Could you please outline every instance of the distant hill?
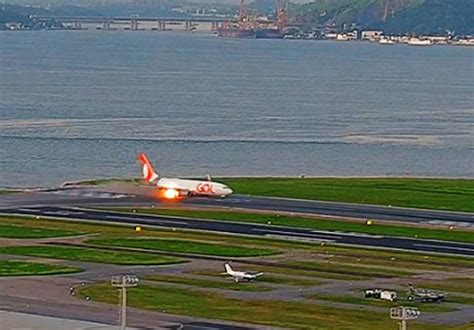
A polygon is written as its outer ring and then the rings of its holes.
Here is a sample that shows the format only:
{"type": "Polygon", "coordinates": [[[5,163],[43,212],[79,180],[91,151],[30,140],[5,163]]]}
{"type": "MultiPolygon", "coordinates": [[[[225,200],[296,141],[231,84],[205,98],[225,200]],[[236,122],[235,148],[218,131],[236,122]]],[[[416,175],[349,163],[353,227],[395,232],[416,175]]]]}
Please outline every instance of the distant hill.
{"type": "Polygon", "coordinates": [[[446,31],[454,31],[458,34],[474,34],[474,0],[317,0],[311,3],[299,6],[295,10],[293,14],[295,20],[309,25],[320,24],[340,26],[345,23],[354,23],[364,29],[381,29],[390,33],[417,33],[421,34],[432,33],[446,33],[446,31]]]}

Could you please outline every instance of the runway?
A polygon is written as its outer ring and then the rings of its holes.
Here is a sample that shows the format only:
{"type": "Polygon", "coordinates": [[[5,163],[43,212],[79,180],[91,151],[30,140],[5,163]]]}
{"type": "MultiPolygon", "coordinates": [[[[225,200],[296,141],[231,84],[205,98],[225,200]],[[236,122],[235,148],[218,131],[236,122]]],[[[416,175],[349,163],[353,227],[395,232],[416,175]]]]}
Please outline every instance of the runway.
{"type": "Polygon", "coordinates": [[[282,239],[318,243],[323,242],[341,244],[362,247],[372,247],[407,250],[412,251],[441,253],[474,257],[474,244],[470,244],[440,241],[393,237],[355,233],[330,232],[268,225],[205,220],[176,217],[155,216],[133,213],[122,213],[70,207],[63,207],[46,206],[42,207],[29,207],[1,209],[0,213],[20,215],[55,217],[61,218],[116,223],[149,226],[167,228],[176,228],[188,230],[197,230],[213,232],[282,239]]]}
{"type": "Polygon", "coordinates": [[[467,213],[438,211],[393,207],[389,207],[369,205],[333,202],[311,201],[277,198],[273,198],[242,196],[237,195],[227,199],[217,200],[189,200],[189,204],[232,207],[260,210],[266,210],[320,215],[347,218],[371,219],[423,223],[428,223],[437,224],[449,222],[456,224],[462,223],[466,227],[474,226],[474,214],[467,213]]]}
{"type": "MultiPolygon", "coordinates": [[[[410,223],[418,223],[432,225],[454,226],[460,228],[474,228],[474,213],[440,211],[420,209],[345,203],[274,198],[234,195],[226,199],[217,199],[195,198],[183,201],[181,204],[185,206],[201,206],[234,208],[250,210],[258,210],[316,215],[331,217],[362,219],[369,219],[385,221],[394,221],[410,223]]],[[[34,192],[0,195],[0,208],[31,206],[89,206],[94,205],[138,207],[161,203],[155,199],[134,194],[107,190],[95,187],[77,187],[75,188],[56,188],[34,192]]]]}

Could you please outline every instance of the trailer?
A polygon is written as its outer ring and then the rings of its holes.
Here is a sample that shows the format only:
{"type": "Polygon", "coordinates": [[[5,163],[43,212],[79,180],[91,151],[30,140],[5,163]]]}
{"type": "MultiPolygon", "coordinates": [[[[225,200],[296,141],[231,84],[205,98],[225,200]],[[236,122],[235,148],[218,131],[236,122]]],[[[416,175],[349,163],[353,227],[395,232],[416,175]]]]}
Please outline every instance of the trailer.
{"type": "Polygon", "coordinates": [[[367,298],[382,299],[380,300],[395,301],[397,298],[397,294],[395,291],[380,289],[367,289],[363,292],[365,292],[365,297],[367,298]]]}

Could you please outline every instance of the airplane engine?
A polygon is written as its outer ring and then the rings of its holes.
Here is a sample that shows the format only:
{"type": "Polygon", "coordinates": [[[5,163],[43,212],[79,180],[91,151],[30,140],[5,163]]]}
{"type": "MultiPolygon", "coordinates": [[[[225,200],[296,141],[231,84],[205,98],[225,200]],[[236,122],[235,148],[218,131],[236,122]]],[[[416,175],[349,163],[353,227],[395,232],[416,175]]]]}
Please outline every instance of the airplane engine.
{"type": "Polygon", "coordinates": [[[190,197],[190,193],[188,191],[184,191],[172,188],[165,188],[157,190],[156,197],[161,200],[175,201],[189,197],[190,197]]]}

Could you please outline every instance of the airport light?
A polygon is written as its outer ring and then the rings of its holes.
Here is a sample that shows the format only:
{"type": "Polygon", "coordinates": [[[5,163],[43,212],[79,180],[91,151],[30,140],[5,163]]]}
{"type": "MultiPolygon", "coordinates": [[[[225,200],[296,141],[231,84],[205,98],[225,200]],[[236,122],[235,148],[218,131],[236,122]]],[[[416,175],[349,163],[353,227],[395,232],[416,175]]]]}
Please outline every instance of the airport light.
{"type": "Polygon", "coordinates": [[[417,319],[420,314],[420,310],[419,312],[418,308],[410,307],[398,306],[400,307],[396,307],[390,308],[390,318],[393,319],[400,320],[400,329],[402,330],[406,330],[407,328],[407,321],[410,320],[417,319]]]}
{"type": "Polygon", "coordinates": [[[121,275],[117,276],[112,276],[111,280],[111,284],[113,287],[117,287],[121,289],[120,292],[120,330],[126,330],[126,314],[127,294],[126,289],[129,287],[134,287],[138,285],[139,280],[137,276],[131,275],[121,275]]]}

